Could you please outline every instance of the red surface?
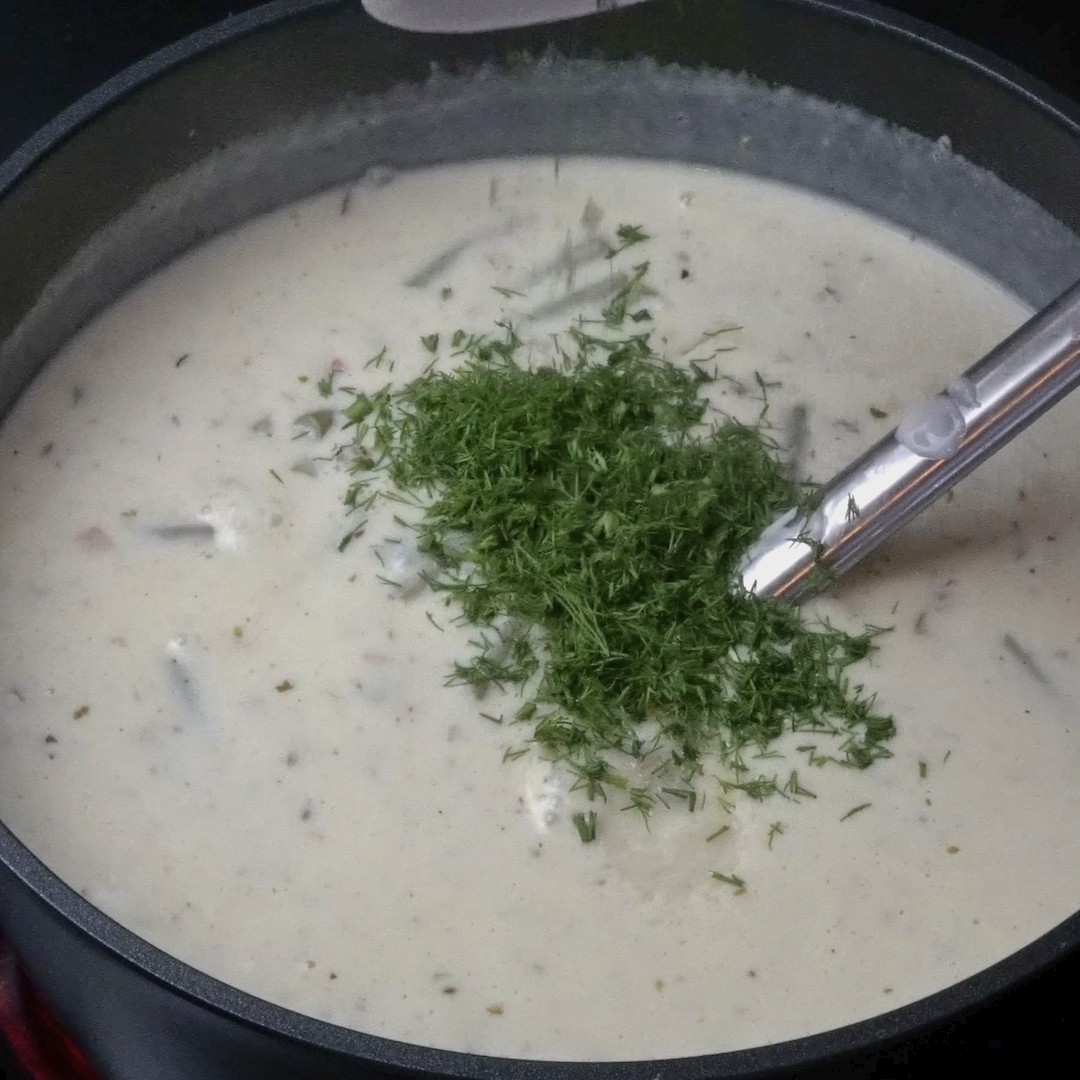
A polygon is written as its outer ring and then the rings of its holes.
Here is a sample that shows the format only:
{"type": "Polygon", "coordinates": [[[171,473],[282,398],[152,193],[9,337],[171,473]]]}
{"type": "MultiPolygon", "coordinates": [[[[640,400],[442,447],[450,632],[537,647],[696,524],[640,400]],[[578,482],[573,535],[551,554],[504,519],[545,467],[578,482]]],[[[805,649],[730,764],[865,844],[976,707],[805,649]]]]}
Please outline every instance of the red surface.
{"type": "Polygon", "coordinates": [[[6,942],[0,937],[0,1043],[6,1044],[15,1062],[31,1080],[101,1080],[84,1055],[66,1034],[44,1001],[28,982],[6,942]]]}

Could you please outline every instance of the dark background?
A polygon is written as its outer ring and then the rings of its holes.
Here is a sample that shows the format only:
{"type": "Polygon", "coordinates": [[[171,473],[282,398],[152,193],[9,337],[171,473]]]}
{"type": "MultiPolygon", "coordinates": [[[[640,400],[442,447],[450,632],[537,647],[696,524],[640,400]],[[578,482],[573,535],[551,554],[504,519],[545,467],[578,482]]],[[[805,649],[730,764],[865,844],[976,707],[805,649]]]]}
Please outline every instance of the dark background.
{"type": "MultiPolygon", "coordinates": [[[[160,47],[235,12],[256,5],[217,0],[0,0],[0,159],[56,113],[124,67],[160,47]]],[[[933,1070],[1034,1070],[1075,1061],[1073,1016],[1080,979],[1080,958],[1075,958],[981,1011],[934,1033],[885,1052],[839,1063],[805,1076],[805,1080],[845,1077],[857,1080],[914,1080],[933,1070]]],[[[1080,14],[1070,0],[895,0],[888,6],[937,24],[1020,66],[1063,93],[1080,101],[1080,14]]],[[[7,1062],[0,1046],[0,1078],[7,1062]]]]}

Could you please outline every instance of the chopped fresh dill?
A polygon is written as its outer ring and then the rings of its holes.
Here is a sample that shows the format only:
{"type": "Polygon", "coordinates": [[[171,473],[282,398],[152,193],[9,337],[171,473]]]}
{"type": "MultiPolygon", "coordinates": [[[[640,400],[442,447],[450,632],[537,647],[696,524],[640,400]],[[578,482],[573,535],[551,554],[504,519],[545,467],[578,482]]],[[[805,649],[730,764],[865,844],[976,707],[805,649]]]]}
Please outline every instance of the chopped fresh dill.
{"type": "Polygon", "coordinates": [[[706,838],[706,843],[711,842],[728,832],[732,827],[728,824],[724,824],[708,836],[706,838]]]}
{"type": "Polygon", "coordinates": [[[437,352],[439,347],[439,333],[433,333],[421,337],[421,344],[427,351],[433,354],[437,352]]]}
{"type": "Polygon", "coordinates": [[[774,822],[769,826],[767,841],[767,847],[771,850],[776,836],[784,834],[784,828],[782,822],[774,822]]]}
{"type": "Polygon", "coordinates": [[[650,236],[646,234],[641,226],[626,224],[620,224],[615,231],[619,244],[608,251],[606,258],[610,260],[614,258],[628,247],[649,240],[650,236]]]}
{"type": "Polygon", "coordinates": [[[778,388],[782,386],[781,381],[768,381],[762,376],[760,372],[754,371],[754,377],[755,381],[760,389],[763,403],[767,404],[768,390],[778,388]]]}
{"type": "Polygon", "coordinates": [[[572,818],[574,824],[583,843],[587,843],[595,841],[597,837],[597,813],[591,810],[586,813],[575,813],[572,818]]]}
{"type": "MultiPolygon", "coordinates": [[[[793,769],[781,792],[790,799],[797,801],[799,797],[817,798],[815,793],[801,785],[797,771],[793,769]]],[[[827,758],[819,759],[812,754],[811,759],[812,764],[823,764],[827,761],[831,761],[836,759],[827,758]]]]}
{"type": "Polygon", "coordinates": [[[871,806],[871,803],[867,802],[867,803],[860,804],[852,808],[843,815],[839,820],[843,821],[863,811],[871,806]]]}
{"type": "MultiPolygon", "coordinates": [[[[671,364],[654,350],[651,333],[634,325],[633,300],[646,292],[647,262],[613,278],[613,294],[596,333],[581,319],[556,338],[556,366],[531,366],[529,348],[507,320],[486,335],[456,330],[449,341],[459,366],[451,373],[431,367],[409,384],[354,395],[342,414],[354,437],[348,507],[364,508],[375,498],[391,498],[424,508],[415,530],[418,549],[439,567],[426,583],[458,608],[465,623],[481,628],[472,655],[455,663],[448,682],[472,686],[479,696],[492,686],[520,685],[527,700],[514,719],[531,727],[531,744],[545,758],[563,763],[590,801],[621,792],[618,808],[649,815],[657,805],[696,809],[716,758],[729,772],[718,780],[721,807],[735,791],[754,799],[813,797],[793,771],[786,782],[748,772],[743,755],[771,756],[770,746],[786,732],[803,731],[836,739],[833,755],[811,754],[811,761],[863,768],[888,755],[893,721],[875,710],[874,696],[847,678],[847,669],[873,650],[876,627],[855,636],[808,617],[797,607],[757,598],[733,584],[739,559],[771,519],[806,498],[763,429],[722,417],[707,427],[700,372],[671,364]]],[[[764,406],[773,384],[754,374],[764,406]]],[[[648,238],[619,231],[624,245],[648,238]]]]}
{"type": "Polygon", "coordinates": [[[632,273],[618,284],[610,302],[600,313],[605,326],[611,329],[620,329],[628,317],[630,305],[644,294],[643,283],[649,269],[649,262],[634,265],[632,273]]]}
{"type": "Polygon", "coordinates": [[[697,791],[692,788],[682,788],[662,787],[660,796],[661,800],[665,805],[669,805],[666,801],[662,799],[662,795],[667,795],[680,800],[684,802],[689,812],[693,812],[697,806],[699,796],[697,791]]]}
{"type": "Polygon", "coordinates": [[[339,553],[343,553],[351,543],[355,539],[363,533],[363,526],[359,526],[351,529],[344,535],[338,545],[337,549],[339,553]]]}
{"type": "Polygon", "coordinates": [[[715,880],[723,882],[732,886],[739,890],[745,889],[745,881],[739,877],[733,874],[725,874],[718,871],[711,871],[710,876],[715,880]]]}
{"type": "Polygon", "coordinates": [[[637,811],[647,823],[651,813],[659,798],[645,787],[629,787],[627,794],[629,801],[619,809],[623,811],[637,811]]]}

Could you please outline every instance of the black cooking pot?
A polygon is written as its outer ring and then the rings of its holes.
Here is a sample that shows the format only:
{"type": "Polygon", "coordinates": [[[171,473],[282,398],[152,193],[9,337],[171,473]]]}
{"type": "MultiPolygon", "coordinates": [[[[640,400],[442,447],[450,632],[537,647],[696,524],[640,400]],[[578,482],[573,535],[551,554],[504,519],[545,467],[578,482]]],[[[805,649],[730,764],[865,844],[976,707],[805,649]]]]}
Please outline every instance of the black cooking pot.
{"type": "MultiPolygon", "coordinates": [[[[659,0],[552,25],[453,36],[399,31],[378,23],[355,3],[284,0],[230,21],[161,52],[91,94],[0,166],[0,414],[69,333],[133,281],[196,241],[249,215],[373,167],[404,167],[486,154],[591,151],[688,158],[795,181],[861,205],[928,234],[1039,305],[1080,274],[1080,112],[1026,77],[938,32],[856,0],[659,0]],[[923,137],[909,137],[832,109],[769,113],[771,99],[761,84],[743,83],[738,114],[703,106],[696,68],[728,69],[857,108],[923,137]],[[932,143],[946,134],[957,152],[1010,186],[960,165],[932,143]],[[675,82],[658,84],[654,64],[686,67],[675,82]],[[549,53],[560,55],[542,73],[521,58],[549,53]],[[540,84],[561,64],[558,88],[540,84]],[[484,79],[468,74],[491,64],[484,79]]],[[[837,1031],[746,1052],[650,1063],[558,1064],[501,1060],[423,1049],[340,1029],[265,1003],[191,970],[122,929],[62,884],[0,824],[0,924],[62,1020],[109,1080],[156,1080],[426,1076],[637,1080],[767,1075],[838,1058],[934,1026],[1038,972],[1080,944],[1080,914],[993,968],[921,1002],[837,1031]]]]}

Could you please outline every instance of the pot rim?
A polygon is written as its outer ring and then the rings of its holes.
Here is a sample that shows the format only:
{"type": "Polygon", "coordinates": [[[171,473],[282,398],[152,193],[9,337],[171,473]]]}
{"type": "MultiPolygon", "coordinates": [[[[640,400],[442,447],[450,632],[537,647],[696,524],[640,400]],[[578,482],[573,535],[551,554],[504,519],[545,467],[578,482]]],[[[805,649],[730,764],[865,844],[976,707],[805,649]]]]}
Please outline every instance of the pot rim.
{"type": "MultiPolygon", "coordinates": [[[[418,1046],[341,1027],[271,1003],[219,981],[160,950],[100,911],[52,872],[0,820],[0,860],[50,912],[125,965],[201,1007],[267,1033],[339,1055],[423,1075],[509,1080],[692,1080],[726,1076],[763,1076],[808,1067],[912,1038],[1022,985],[1080,947],[1080,910],[1032,942],[989,967],[920,1000],[840,1028],[774,1044],[694,1057],[605,1062],[510,1059],[418,1046]]],[[[0,163],[0,198],[4,197],[48,155],[77,131],[139,88],[209,51],[278,24],[349,5],[349,0],[274,0],[194,33],[129,66],[61,112],[0,163]]],[[[848,21],[936,53],[991,80],[1057,122],[1080,141],[1080,106],[1013,64],[947,31],[868,0],[757,0],[774,6],[810,9],[830,18],[848,21]]]]}

